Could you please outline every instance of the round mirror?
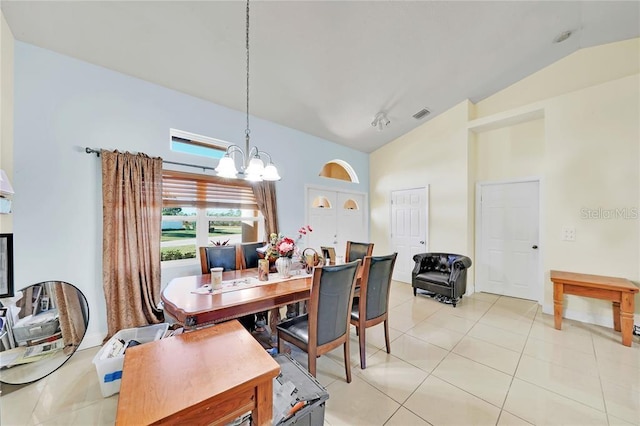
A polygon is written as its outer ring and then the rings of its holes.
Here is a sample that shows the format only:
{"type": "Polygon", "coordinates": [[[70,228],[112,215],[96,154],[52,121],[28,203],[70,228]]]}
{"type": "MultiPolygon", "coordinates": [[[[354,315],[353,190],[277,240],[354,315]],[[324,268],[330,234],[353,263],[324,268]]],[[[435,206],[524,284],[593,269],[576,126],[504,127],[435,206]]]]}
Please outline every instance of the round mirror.
{"type": "Polygon", "coordinates": [[[58,281],[48,281],[32,285],[15,293],[15,297],[0,299],[0,382],[7,384],[27,384],[38,380],[52,373],[66,362],[79,346],[86,332],[89,316],[87,301],[82,292],[69,283],[58,281]]]}

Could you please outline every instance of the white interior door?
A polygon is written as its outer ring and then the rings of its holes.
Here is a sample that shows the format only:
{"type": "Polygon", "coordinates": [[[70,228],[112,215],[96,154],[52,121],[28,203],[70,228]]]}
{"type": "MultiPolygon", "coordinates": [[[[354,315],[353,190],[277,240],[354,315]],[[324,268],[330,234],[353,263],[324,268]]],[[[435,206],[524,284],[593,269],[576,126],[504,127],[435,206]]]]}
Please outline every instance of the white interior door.
{"type": "Polygon", "coordinates": [[[337,238],[336,222],[337,218],[336,208],[337,202],[337,193],[334,191],[326,191],[310,188],[307,197],[308,206],[307,211],[308,223],[312,226],[313,232],[308,235],[307,245],[319,251],[321,246],[330,246],[335,247],[335,242],[337,238]]]}
{"type": "Polygon", "coordinates": [[[334,247],[337,255],[344,255],[346,250],[346,240],[368,242],[368,208],[365,194],[310,187],[307,191],[307,221],[315,231],[307,235],[307,245],[319,251],[322,246],[334,247]]]}
{"type": "Polygon", "coordinates": [[[427,252],[428,187],[406,190],[392,191],[391,196],[391,242],[392,250],[398,253],[393,276],[394,280],[411,283],[411,272],[414,266],[413,258],[414,254],[427,252]]]}
{"type": "Polygon", "coordinates": [[[366,221],[364,217],[366,210],[364,204],[364,195],[352,193],[338,192],[337,197],[337,237],[335,245],[337,254],[340,255],[346,254],[346,241],[369,242],[367,235],[366,221]]]}
{"type": "Polygon", "coordinates": [[[476,290],[497,294],[532,300],[538,300],[540,296],[539,282],[539,185],[538,181],[486,184],[480,185],[479,248],[476,257],[476,290]]]}

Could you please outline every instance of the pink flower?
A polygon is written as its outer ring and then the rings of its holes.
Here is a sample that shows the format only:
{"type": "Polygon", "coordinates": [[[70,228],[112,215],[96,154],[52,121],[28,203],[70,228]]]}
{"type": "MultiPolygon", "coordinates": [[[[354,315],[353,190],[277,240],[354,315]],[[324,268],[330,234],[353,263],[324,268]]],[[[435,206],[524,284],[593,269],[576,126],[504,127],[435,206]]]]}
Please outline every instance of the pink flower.
{"type": "Polygon", "coordinates": [[[295,247],[295,242],[291,238],[285,237],[284,236],[277,244],[277,248],[278,252],[281,256],[285,256],[289,257],[293,255],[293,251],[295,247]]]}
{"type": "Polygon", "coordinates": [[[301,236],[308,235],[306,234],[313,231],[310,225],[307,225],[302,227],[298,230],[299,238],[299,239],[303,237],[301,236]]]}
{"type": "Polygon", "coordinates": [[[299,248],[296,247],[297,243],[302,239],[302,237],[313,231],[309,224],[298,229],[298,237],[295,241],[291,238],[275,233],[270,234],[270,243],[265,256],[270,259],[278,257],[292,257],[299,254],[299,248]]]}

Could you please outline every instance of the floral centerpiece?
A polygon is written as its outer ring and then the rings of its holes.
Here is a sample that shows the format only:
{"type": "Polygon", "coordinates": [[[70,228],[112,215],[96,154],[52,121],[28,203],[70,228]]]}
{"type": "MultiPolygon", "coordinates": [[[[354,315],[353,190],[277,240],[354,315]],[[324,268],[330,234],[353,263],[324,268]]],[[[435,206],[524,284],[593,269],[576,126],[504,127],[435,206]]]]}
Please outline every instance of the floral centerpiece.
{"type": "Polygon", "coordinates": [[[298,236],[296,240],[290,237],[285,236],[281,234],[272,233],[270,236],[270,241],[264,257],[275,262],[276,267],[281,276],[286,277],[290,276],[290,270],[293,256],[300,257],[300,250],[298,246],[299,241],[306,235],[314,230],[310,225],[302,226],[298,231],[298,236]]]}

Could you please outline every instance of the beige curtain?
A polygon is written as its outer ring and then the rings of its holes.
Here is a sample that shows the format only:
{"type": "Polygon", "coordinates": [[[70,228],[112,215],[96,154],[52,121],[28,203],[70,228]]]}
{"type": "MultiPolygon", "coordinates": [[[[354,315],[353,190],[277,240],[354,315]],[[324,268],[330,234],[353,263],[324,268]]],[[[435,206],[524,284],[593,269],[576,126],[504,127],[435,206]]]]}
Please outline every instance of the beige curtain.
{"type": "Polygon", "coordinates": [[[16,306],[20,308],[20,310],[18,314],[18,318],[23,318],[29,315],[34,314],[33,309],[33,303],[32,303],[34,288],[37,286],[32,285],[23,290],[22,291],[22,297],[16,302],[16,306]]]}
{"type": "Polygon", "coordinates": [[[160,300],[160,247],[162,200],[162,159],[149,157],[143,154],[112,152],[102,150],[103,226],[103,282],[107,311],[108,334],[105,341],[119,330],[163,322],[163,312],[157,307],[160,300]]]}
{"type": "Polygon", "coordinates": [[[263,181],[253,183],[253,190],[259,209],[265,218],[266,237],[264,241],[269,241],[269,234],[279,232],[277,209],[277,200],[276,195],[275,182],[269,181],[263,181]]]}
{"type": "MultiPolygon", "coordinates": [[[[278,233],[279,231],[277,209],[277,200],[276,195],[275,182],[269,181],[264,181],[260,182],[254,182],[252,186],[258,207],[265,218],[265,228],[266,232],[265,241],[270,241],[269,237],[271,233],[278,233]]],[[[272,325],[276,324],[280,322],[280,314],[279,309],[272,309],[270,312],[269,321],[272,325]]],[[[291,305],[289,305],[286,310],[289,311],[291,305]]]]}
{"type": "Polygon", "coordinates": [[[84,336],[86,329],[86,324],[81,301],[82,295],[75,287],[66,283],[58,282],[54,282],[54,291],[57,309],[58,309],[60,327],[65,346],[64,353],[67,354],[73,353],[80,344],[84,336]]]}

